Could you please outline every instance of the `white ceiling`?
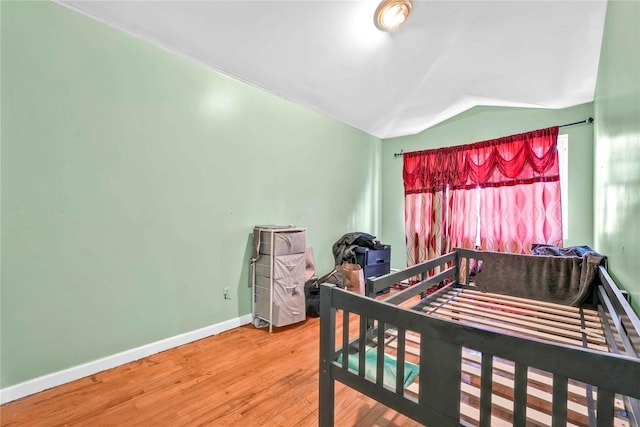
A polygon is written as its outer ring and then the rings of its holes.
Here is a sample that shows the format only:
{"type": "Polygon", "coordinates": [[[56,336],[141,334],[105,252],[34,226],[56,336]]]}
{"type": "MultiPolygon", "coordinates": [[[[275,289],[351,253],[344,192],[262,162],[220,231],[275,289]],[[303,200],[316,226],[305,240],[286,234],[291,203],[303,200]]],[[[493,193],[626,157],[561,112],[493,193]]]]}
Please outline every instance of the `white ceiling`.
{"type": "Polygon", "coordinates": [[[192,58],[212,68],[374,135],[383,138],[415,134],[476,105],[554,108],[564,108],[593,100],[606,8],[606,1],[558,1],[546,0],[524,1],[414,1],[413,11],[403,27],[393,33],[383,33],[376,28],[372,19],[378,0],[343,1],[95,1],[57,0],[61,4],[172,51],[192,58]]]}

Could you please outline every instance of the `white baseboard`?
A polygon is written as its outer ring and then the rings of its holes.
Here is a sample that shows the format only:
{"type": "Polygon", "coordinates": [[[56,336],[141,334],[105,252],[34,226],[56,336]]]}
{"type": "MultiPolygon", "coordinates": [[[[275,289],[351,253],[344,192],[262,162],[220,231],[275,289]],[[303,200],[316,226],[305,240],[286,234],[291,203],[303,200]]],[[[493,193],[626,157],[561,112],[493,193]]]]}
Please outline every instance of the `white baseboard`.
{"type": "Polygon", "coordinates": [[[252,322],[252,314],[242,316],[155,342],[109,356],[90,362],[29,380],[0,390],[0,405],[53,387],[54,387],[127,363],[185,344],[241,326],[252,322]]]}

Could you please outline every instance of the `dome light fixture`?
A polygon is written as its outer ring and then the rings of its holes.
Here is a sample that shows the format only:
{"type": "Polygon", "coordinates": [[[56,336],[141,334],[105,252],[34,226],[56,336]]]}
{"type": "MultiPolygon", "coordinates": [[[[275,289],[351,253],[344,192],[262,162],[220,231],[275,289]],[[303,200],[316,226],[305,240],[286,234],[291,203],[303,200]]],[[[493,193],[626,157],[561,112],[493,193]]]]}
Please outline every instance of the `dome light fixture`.
{"type": "Polygon", "coordinates": [[[405,22],[412,9],[412,0],[383,0],[378,6],[375,12],[374,22],[377,28],[383,31],[392,31],[396,29],[405,22]]]}

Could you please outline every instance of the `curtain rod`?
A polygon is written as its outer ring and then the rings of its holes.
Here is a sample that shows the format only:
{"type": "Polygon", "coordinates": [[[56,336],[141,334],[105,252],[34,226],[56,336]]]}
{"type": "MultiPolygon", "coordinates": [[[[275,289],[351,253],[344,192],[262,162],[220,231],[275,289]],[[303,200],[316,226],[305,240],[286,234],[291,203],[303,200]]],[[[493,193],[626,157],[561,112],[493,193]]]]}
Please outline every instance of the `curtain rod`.
{"type": "MultiPolygon", "coordinates": [[[[590,124],[594,122],[594,119],[591,117],[587,118],[587,119],[580,121],[562,125],[557,126],[560,128],[572,126],[582,124],[590,124]]],[[[401,157],[405,153],[401,149],[399,153],[393,153],[394,157],[401,157]]]]}
{"type": "Polygon", "coordinates": [[[573,126],[573,125],[584,124],[589,124],[593,123],[594,119],[591,117],[589,117],[589,118],[582,121],[561,125],[558,126],[559,128],[573,126]]]}

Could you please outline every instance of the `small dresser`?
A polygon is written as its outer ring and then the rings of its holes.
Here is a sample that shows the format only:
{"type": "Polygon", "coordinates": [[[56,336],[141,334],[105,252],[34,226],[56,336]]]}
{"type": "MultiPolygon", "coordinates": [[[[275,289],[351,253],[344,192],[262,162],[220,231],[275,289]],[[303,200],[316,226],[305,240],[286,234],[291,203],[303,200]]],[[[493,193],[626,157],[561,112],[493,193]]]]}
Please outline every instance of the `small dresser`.
{"type": "Polygon", "coordinates": [[[304,290],[306,262],[305,258],[306,240],[306,232],[304,228],[282,227],[255,227],[259,234],[259,245],[258,258],[255,265],[255,271],[253,285],[253,306],[254,324],[258,325],[261,320],[268,323],[270,332],[274,327],[283,326],[302,321],[306,319],[306,311],[304,290]]]}

